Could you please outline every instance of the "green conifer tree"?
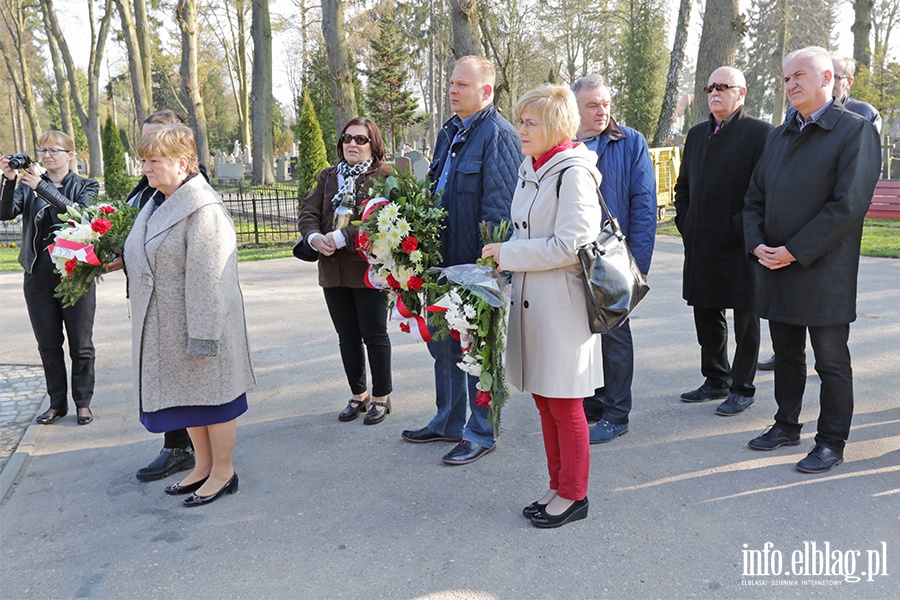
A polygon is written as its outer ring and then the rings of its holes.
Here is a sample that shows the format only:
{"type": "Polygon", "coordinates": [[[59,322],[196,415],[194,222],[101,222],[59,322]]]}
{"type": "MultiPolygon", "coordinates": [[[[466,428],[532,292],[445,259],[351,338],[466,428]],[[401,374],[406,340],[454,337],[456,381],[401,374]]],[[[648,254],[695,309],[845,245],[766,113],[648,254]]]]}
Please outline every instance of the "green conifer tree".
{"type": "Polygon", "coordinates": [[[321,130],[312,101],[307,91],[304,91],[301,102],[301,110],[300,117],[295,126],[295,136],[298,146],[298,158],[299,190],[301,198],[306,196],[314,187],[316,175],[328,165],[326,150],[321,130]]]}
{"type": "Polygon", "coordinates": [[[108,201],[115,201],[124,200],[132,187],[131,181],[127,174],[124,155],[124,151],[119,133],[111,114],[107,118],[101,134],[102,142],[105,190],[108,201]]]}

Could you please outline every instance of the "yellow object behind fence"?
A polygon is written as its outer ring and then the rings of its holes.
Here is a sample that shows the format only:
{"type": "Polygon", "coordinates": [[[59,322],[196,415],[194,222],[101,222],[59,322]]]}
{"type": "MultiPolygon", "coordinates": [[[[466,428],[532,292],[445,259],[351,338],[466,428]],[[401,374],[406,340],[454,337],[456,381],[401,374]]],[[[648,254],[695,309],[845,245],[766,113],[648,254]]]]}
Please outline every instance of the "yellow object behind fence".
{"type": "Polygon", "coordinates": [[[658,216],[659,220],[664,217],[665,206],[674,204],[675,198],[674,188],[680,167],[681,149],[677,147],[663,147],[661,148],[650,148],[649,150],[654,167],[657,185],[657,196],[658,216]]]}

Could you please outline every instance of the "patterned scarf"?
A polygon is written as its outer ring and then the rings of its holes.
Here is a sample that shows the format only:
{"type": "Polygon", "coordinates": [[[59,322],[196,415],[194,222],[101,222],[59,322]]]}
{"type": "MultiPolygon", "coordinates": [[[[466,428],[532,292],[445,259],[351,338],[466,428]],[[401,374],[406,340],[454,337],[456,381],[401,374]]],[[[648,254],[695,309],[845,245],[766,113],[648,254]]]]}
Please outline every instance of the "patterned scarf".
{"type": "Polygon", "coordinates": [[[337,208],[341,203],[342,199],[349,196],[346,206],[351,207],[355,205],[355,182],[358,177],[369,169],[374,159],[370,157],[369,159],[361,163],[355,165],[351,165],[344,160],[340,161],[337,167],[337,172],[340,176],[342,182],[334,197],[331,200],[333,208],[337,208]]]}

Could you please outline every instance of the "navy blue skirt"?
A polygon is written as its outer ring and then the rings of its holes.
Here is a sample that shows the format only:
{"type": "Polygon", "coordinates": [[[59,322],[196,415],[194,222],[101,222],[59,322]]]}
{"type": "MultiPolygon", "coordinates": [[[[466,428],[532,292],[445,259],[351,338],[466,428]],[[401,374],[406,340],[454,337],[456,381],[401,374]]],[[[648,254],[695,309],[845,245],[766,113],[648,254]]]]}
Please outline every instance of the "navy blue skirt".
{"type": "Polygon", "coordinates": [[[140,421],[150,433],[163,433],[179,429],[207,426],[231,421],[249,410],[245,393],[227,404],[215,406],[182,406],[169,408],[153,412],[140,412],[140,421]]]}

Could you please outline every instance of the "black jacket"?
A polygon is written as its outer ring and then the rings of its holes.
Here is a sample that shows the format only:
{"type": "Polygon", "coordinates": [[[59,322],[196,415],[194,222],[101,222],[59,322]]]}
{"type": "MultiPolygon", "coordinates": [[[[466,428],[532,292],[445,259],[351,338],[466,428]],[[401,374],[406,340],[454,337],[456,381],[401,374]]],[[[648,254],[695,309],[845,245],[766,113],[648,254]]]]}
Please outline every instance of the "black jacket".
{"type": "Polygon", "coordinates": [[[99,194],[99,185],[96,180],[84,178],[70,171],[62,181],[62,188],[57,188],[44,173],[36,191],[25,185],[16,185],[17,179],[10,180],[0,174],[0,220],[11,220],[22,214],[22,224],[23,238],[19,256],[19,262],[27,273],[31,273],[43,240],[38,240],[38,233],[47,219],[51,220],[51,224],[60,224],[58,214],[66,211],[68,206],[79,205],[86,206],[94,202],[99,194]]]}
{"type": "Polygon", "coordinates": [[[715,119],[694,126],[688,134],[675,190],[676,225],[682,234],[685,254],[683,276],[683,298],[692,306],[707,308],[753,308],[755,304],[753,263],[747,258],[744,248],[741,213],[752,173],[764,150],[767,136],[773,128],[771,124],[746,115],[740,107],[717,133],[713,134],[715,119]]]}
{"type": "Polygon", "coordinates": [[[858,270],[863,223],[880,173],[880,146],[878,133],[872,124],[834,102],[818,121],[800,130],[795,119],[773,130],[751,180],[743,212],[746,252],[751,253],[760,243],[772,247],[784,246],[797,261],[781,269],[770,270],[757,263],[757,311],[760,317],[793,325],[816,326],[844,325],[855,320],[858,270]]]}

